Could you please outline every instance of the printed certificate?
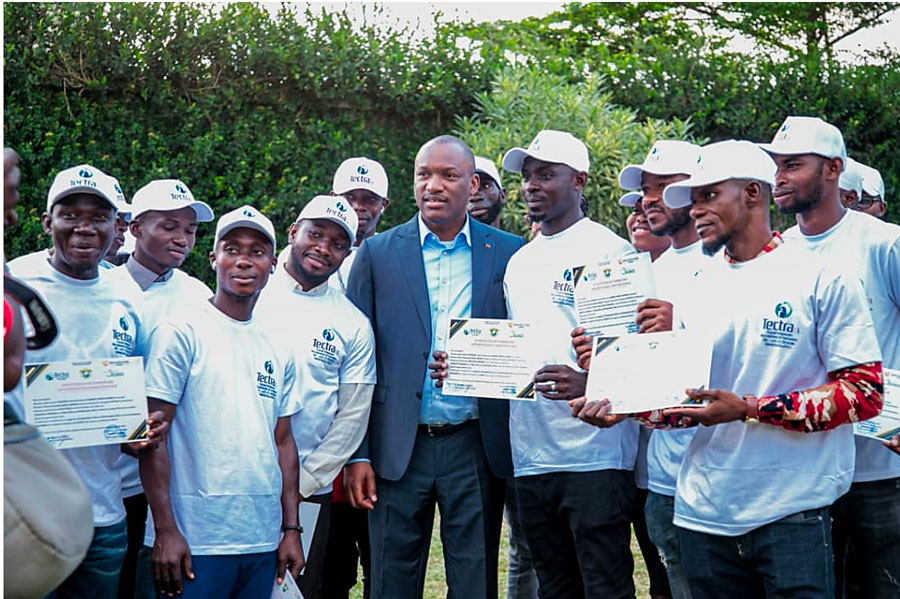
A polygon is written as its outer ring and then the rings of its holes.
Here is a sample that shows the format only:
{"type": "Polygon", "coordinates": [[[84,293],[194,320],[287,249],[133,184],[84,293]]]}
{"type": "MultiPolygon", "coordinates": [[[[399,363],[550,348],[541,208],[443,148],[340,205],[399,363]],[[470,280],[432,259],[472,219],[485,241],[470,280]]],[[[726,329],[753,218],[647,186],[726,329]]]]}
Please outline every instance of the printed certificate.
{"type": "Polygon", "coordinates": [[[584,266],[577,266],[572,269],[572,276],[577,323],[594,337],[611,337],[637,332],[639,327],[635,324],[637,306],[645,299],[655,297],[656,291],[649,252],[642,252],[607,258],[597,263],[584,266]]]}
{"type": "Polygon", "coordinates": [[[613,414],[640,412],[695,403],[684,392],[686,388],[705,388],[708,384],[713,343],[706,337],[681,330],[677,331],[595,338],[585,396],[590,400],[610,399],[613,414]]]}
{"type": "Polygon", "coordinates": [[[531,339],[532,331],[530,324],[503,320],[471,319],[451,319],[446,350],[448,356],[448,374],[443,384],[444,392],[451,395],[504,399],[534,400],[533,376],[540,365],[533,351],[535,343],[540,344],[539,340],[531,339]]]}
{"type": "Polygon", "coordinates": [[[900,370],[883,368],[884,380],[883,408],[880,415],[868,420],[854,424],[855,434],[884,441],[890,440],[895,435],[900,433],[900,370]]]}
{"type": "MultiPolygon", "coordinates": [[[[275,584],[270,599],[304,599],[304,598],[292,576],[289,570],[286,570],[284,579],[281,585],[275,584]]],[[[306,556],[309,554],[303,554],[306,556]]]]}
{"type": "Polygon", "coordinates": [[[26,421],[38,428],[49,443],[60,449],[140,441],[147,439],[147,400],[144,382],[142,357],[31,364],[26,364],[24,396],[26,421]]]}

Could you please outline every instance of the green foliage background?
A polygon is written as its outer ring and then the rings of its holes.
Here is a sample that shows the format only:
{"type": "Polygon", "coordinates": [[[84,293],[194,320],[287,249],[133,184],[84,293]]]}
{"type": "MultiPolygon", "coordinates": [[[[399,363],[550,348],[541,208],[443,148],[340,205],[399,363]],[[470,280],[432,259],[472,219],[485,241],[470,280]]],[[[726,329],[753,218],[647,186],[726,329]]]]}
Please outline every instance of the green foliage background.
{"type": "MultiPolygon", "coordinates": [[[[4,3],[4,143],[20,152],[22,173],[20,224],[4,241],[7,259],[48,245],[38,225],[49,185],[56,171],[86,161],[118,177],[128,196],[152,178],[179,177],[220,214],[247,201],[271,216],[283,242],[288,225],[312,196],[329,188],[334,168],[347,156],[366,155],[384,163],[390,178],[392,203],[380,224],[382,229],[406,220],[416,211],[411,192],[412,160],[419,145],[434,135],[456,131],[478,152],[498,159],[512,145],[524,145],[543,127],[566,128],[586,139],[592,153],[592,177],[587,191],[593,216],[618,229],[622,225],[614,174],[625,162],[639,160],[657,135],[711,141],[733,137],[767,141],[787,114],[817,114],[842,128],[851,155],[882,170],[888,190],[889,220],[900,221],[899,62],[895,51],[880,51],[852,64],[840,60],[834,47],[842,37],[877,24],[898,7],[891,3],[573,3],[548,16],[515,22],[437,24],[434,36],[418,40],[411,29],[354,23],[344,12],[309,12],[303,25],[288,7],[274,15],[258,4],[130,3],[4,3]],[[736,52],[728,43],[737,35],[755,42],[755,52],[736,52]]],[[[213,231],[205,225],[185,269],[209,280],[205,256],[213,231]]],[[[503,217],[506,228],[522,231],[515,175],[505,179],[514,201],[503,217]]]]}

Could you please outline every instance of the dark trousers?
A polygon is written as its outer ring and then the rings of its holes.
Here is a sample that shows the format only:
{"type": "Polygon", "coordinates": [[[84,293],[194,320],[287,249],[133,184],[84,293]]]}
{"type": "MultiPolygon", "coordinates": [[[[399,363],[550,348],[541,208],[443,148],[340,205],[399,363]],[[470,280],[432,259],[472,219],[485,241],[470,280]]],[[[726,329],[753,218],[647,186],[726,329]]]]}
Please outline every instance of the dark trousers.
{"type": "Polygon", "coordinates": [[[515,478],[514,482],[519,520],[522,524],[539,582],[539,596],[543,599],[632,599],[635,595],[633,580],[633,562],[630,546],[631,531],[630,522],[635,490],[632,473],[624,470],[602,470],[590,472],[562,472],[515,478]]]}
{"type": "Polygon", "coordinates": [[[372,579],[371,594],[373,599],[414,599],[422,596],[435,507],[440,510],[440,524],[449,599],[496,599],[499,540],[501,527],[505,483],[490,472],[483,448],[480,427],[475,423],[449,434],[432,436],[425,432],[418,432],[407,471],[397,482],[376,478],[378,500],[370,516],[370,536],[372,579]]]}
{"type": "Polygon", "coordinates": [[[842,599],[895,599],[900,597],[900,477],[878,481],[854,483],[847,494],[838,499],[832,507],[836,587],[836,596],[842,599]]]}
{"type": "MultiPolygon", "coordinates": [[[[192,566],[195,576],[194,581],[183,577],[183,592],[180,599],[269,599],[274,588],[277,562],[276,551],[269,552],[235,555],[214,555],[192,556],[192,566]]],[[[161,593],[159,597],[167,597],[161,593]]]]}
{"type": "Polygon", "coordinates": [[[148,503],[144,493],[122,499],[126,512],[127,536],[127,548],[119,580],[118,599],[135,599],[136,578],[138,563],[138,555],[143,543],[148,512],[148,503]]]}
{"type": "MultiPolygon", "coordinates": [[[[76,569],[58,588],[48,595],[48,599],[112,599],[117,596],[118,581],[127,545],[126,521],[104,527],[95,527],[92,542],[84,559],[76,569]]],[[[15,576],[14,572],[4,572],[5,577],[15,576]]]]}
{"type": "Polygon", "coordinates": [[[636,488],[636,498],[632,512],[632,523],[635,535],[640,548],[642,557],[647,568],[650,584],[649,592],[651,596],[663,596],[668,597],[672,596],[666,570],[661,560],[659,550],[649,537],[645,512],[645,508],[649,490],[636,488]]]}
{"type": "Polygon", "coordinates": [[[348,502],[331,503],[330,514],[330,525],[323,570],[316,599],[348,599],[350,591],[357,583],[358,564],[362,566],[363,573],[363,599],[370,599],[370,559],[368,521],[368,514],[367,510],[352,508],[348,502]]]}
{"type": "Polygon", "coordinates": [[[312,599],[317,597],[317,591],[321,583],[326,555],[328,538],[330,533],[331,507],[331,494],[313,495],[303,501],[318,504],[320,508],[308,553],[305,557],[305,565],[302,573],[297,581],[298,586],[304,596],[312,599]]]}
{"type": "Polygon", "coordinates": [[[675,599],[694,599],[687,579],[678,536],[678,530],[673,523],[674,513],[674,497],[661,494],[650,491],[647,496],[645,507],[645,515],[648,535],[659,551],[659,555],[664,565],[668,580],[670,591],[669,595],[675,599]]]}
{"type": "Polygon", "coordinates": [[[834,599],[830,517],[828,507],[796,513],[742,535],[730,537],[705,534],[681,528],[677,529],[685,569],[694,599],[834,599]]]}

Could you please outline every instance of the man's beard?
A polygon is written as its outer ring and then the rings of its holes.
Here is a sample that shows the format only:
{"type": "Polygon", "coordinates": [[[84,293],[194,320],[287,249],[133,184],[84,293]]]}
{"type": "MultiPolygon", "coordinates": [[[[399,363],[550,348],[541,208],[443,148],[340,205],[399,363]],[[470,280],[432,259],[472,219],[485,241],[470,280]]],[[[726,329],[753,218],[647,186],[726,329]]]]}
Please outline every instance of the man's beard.
{"type": "Polygon", "coordinates": [[[728,233],[717,236],[708,244],[704,241],[702,244],[703,253],[708,256],[715,256],[733,237],[733,233],[728,233]]]}
{"type": "Polygon", "coordinates": [[[652,234],[658,237],[661,237],[674,234],[682,230],[692,222],[690,214],[690,207],[673,210],[670,213],[671,215],[663,229],[658,232],[651,230],[652,234]]]}
{"type": "Polygon", "coordinates": [[[491,225],[499,215],[502,209],[503,205],[501,202],[498,201],[489,207],[483,218],[482,222],[486,224],[491,225]]]}
{"type": "Polygon", "coordinates": [[[778,206],[779,213],[793,215],[805,212],[814,207],[819,203],[822,197],[822,176],[824,168],[824,161],[820,166],[817,176],[816,184],[811,193],[805,196],[795,198],[793,204],[788,206],[778,206]]]}

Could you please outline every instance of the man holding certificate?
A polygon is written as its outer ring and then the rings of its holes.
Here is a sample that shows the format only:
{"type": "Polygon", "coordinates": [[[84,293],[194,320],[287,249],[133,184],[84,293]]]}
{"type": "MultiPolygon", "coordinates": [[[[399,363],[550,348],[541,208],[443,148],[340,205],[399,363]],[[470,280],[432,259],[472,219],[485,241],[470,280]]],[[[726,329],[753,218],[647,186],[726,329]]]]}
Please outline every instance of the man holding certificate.
{"type": "MultiPolygon", "coordinates": [[[[828,259],[845,262],[862,280],[869,309],[883,356],[884,368],[900,369],[900,227],[841,206],[839,191],[822,182],[827,170],[838,170],[847,157],[842,134],[836,127],[817,118],[791,116],[786,119],[771,143],[764,146],[779,167],[773,199],[781,212],[795,215],[798,224],[784,232],[786,244],[796,243],[828,259]]],[[[900,458],[885,448],[879,440],[857,436],[855,473],[851,489],[833,506],[836,577],[838,596],[881,599],[900,595],[900,458]]]]}
{"type": "Polygon", "coordinates": [[[585,143],[567,132],[544,130],[537,135],[527,149],[514,148],[504,155],[503,168],[521,174],[521,187],[531,220],[541,224],[541,235],[517,252],[509,262],[504,282],[510,320],[530,323],[540,341],[539,368],[533,377],[536,400],[510,402],[510,434],[515,472],[514,486],[519,518],[534,561],[542,598],[631,597],[634,592],[630,546],[630,513],[635,490],[631,472],[635,461],[638,433],[635,425],[605,431],[593,429],[569,418],[567,406],[547,399],[572,399],[584,393],[585,375],[578,369],[568,333],[576,326],[571,267],[632,251],[632,247],[605,227],[586,218],[580,208],[590,163],[585,143]]]}
{"type": "MultiPolygon", "coordinates": [[[[53,387],[50,394],[35,399],[21,386],[12,395],[24,414],[37,414],[31,399],[40,400],[43,406],[56,405],[56,418],[49,418],[40,410],[40,422],[34,421],[43,431],[65,429],[56,433],[65,456],[73,465],[90,491],[94,523],[94,538],[83,563],[55,591],[57,597],[116,598],[119,573],[125,553],[127,536],[120,475],[116,466],[121,451],[135,452],[147,446],[147,441],[119,445],[119,440],[125,440],[131,427],[115,420],[111,414],[124,404],[144,412],[147,404],[139,374],[141,365],[126,364],[128,357],[139,356],[139,344],[146,334],[137,307],[140,301],[128,283],[98,266],[113,240],[119,194],[117,181],[91,165],[82,165],[58,172],[49,191],[42,225],[54,244],[52,255],[29,255],[8,263],[12,274],[39,292],[58,320],[59,337],[44,349],[26,351],[25,364],[33,366],[25,377],[25,387],[53,387]],[[100,437],[65,450],[66,440],[90,437],[100,437]],[[98,431],[93,423],[101,420],[108,423],[98,431]],[[125,390],[126,397],[108,397],[125,390]],[[79,407],[66,411],[65,403],[79,407]],[[98,395],[89,394],[95,384],[98,395]]],[[[158,442],[167,428],[160,412],[151,412],[148,421],[151,428],[148,437],[158,442]]]]}
{"type": "MultiPolygon", "coordinates": [[[[707,403],[702,407],[682,407],[641,414],[640,418],[664,427],[701,424],[689,446],[677,480],[674,518],[688,578],[694,598],[751,597],[766,595],[831,597],[834,592],[829,505],[849,488],[853,471],[853,429],[846,424],[875,416],[881,408],[881,356],[870,315],[857,307],[866,303],[857,277],[841,273],[798,245],[786,244],[769,227],[769,203],[776,170],[774,162],[754,143],[733,140],[705,146],[690,179],[666,187],[663,200],[673,209],[689,205],[706,253],[725,248],[724,258],[703,272],[696,285],[697,298],[685,316],[689,327],[712,332],[714,341],[709,390],[687,389],[690,398],[707,403]]],[[[599,426],[611,426],[625,417],[609,415],[608,400],[572,401],[573,415],[599,426]]],[[[837,171],[824,179],[826,185],[837,187],[837,171]]]]}

